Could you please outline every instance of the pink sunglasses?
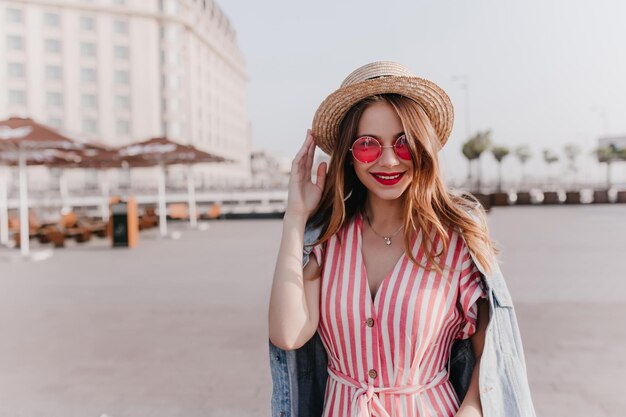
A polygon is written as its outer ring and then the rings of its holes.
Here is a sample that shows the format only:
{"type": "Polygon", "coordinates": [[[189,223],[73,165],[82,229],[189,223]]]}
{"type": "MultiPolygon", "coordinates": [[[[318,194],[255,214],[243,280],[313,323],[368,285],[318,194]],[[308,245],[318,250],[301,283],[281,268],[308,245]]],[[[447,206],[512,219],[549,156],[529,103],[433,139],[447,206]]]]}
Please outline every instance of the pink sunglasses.
{"type": "Polygon", "coordinates": [[[407,160],[411,160],[411,155],[406,136],[403,134],[397,138],[393,146],[383,146],[379,140],[370,136],[362,136],[356,139],[350,150],[357,161],[364,163],[368,163],[376,161],[382,154],[383,148],[393,148],[395,153],[400,159],[407,160]]]}

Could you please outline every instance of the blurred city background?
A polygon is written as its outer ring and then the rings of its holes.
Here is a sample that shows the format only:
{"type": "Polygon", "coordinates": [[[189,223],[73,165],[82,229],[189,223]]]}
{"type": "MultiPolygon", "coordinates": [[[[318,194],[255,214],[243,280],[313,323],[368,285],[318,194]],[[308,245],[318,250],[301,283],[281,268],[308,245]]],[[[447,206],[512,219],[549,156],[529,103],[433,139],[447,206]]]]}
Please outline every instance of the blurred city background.
{"type": "MultiPolygon", "coordinates": [[[[396,60],[446,89],[455,107],[455,128],[440,157],[448,186],[474,193],[489,212],[491,230],[503,249],[502,268],[515,301],[528,354],[529,378],[540,416],[623,416],[618,377],[626,367],[615,346],[626,337],[617,319],[626,315],[621,255],[626,249],[626,53],[626,3],[617,0],[501,2],[423,1],[267,2],[195,0],[0,0],[0,369],[0,416],[268,416],[271,387],[267,357],[266,313],[290,166],[319,103],[356,67],[375,60],[396,60]]],[[[319,151],[316,162],[329,158],[319,151]]]]}

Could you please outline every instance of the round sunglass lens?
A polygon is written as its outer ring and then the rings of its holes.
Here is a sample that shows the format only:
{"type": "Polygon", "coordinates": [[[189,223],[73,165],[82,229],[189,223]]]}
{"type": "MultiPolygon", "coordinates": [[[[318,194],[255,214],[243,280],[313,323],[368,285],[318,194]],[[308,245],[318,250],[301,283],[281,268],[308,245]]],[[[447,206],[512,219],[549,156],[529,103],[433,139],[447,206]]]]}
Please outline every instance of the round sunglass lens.
{"type": "Polygon", "coordinates": [[[361,137],[354,142],[352,149],[353,154],[355,158],[361,162],[367,163],[374,161],[379,157],[381,149],[379,143],[374,138],[368,137],[361,137]]]}
{"type": "Polygon", "coordinates": [[[396,154],[398,155],[398,157],[406,160],[410,160],[411,159],[411,155],[407,140],[405,135],[401,135],[396,141],[394,145],[396,154]]]}

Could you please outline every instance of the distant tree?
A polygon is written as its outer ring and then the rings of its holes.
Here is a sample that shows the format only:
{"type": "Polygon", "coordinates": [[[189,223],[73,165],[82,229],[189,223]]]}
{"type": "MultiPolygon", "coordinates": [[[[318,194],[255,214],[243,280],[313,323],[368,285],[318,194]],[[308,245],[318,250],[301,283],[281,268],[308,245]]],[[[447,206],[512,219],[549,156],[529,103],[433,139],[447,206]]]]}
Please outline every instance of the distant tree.
{"type": "Polygon", "coordinates": [[[599,163],[607,163],[607,170],[606,185],[607,189],[610,189],[612,185],[611,176],[611,164],[618,160],[626,160],[626,148],[619,149],[615,145],[602,147],[597,148],[593,151],[597,158],[599,163]]]}
{"type": "Polygon", "coordinates": [[[516,156],[522,165],[522,184],[526,183],[526,172],[525,165],[528,160],[532,157],[532,153],[530,149],[527,145],[521,145],[516,148],[514,152],[516,156]]]}
{"type": "Polygon", "coordinates": [[[498,180],[497,191],[500,192],[502,191],[502,162],[505,157],[510,154],[510,148],[503,146],[493,146],[491,149],[492,154],[498,163],[498,180]]]}
{"type": "Polygon", "coordinates": [[[578,172],[578,168],[576,164],[576,159],[581,152],[581,149],[579,145],[572,143],[570,143],[565,145],[563,149],[565,155],[569,161],[568,166],[568,171],[574,175],[578,172]]]}
{"type": "Polygon", "coordinates": [[[481,186],[481,176],[480,156],[487,150],[491,147],[491,138],[492,134],[491,130],[486,130],[484,131],[480,131],[470,138],[469,142],[471,143],[472,149],[476,155],[477,174],[476,185],[476,191],[480,194],[481,186]]]}
{"type": "Polygon", "coordinates": [[[467,183],[471,185],[472,183],[472,167],[474,162],[479,156],[475,151],[471,139],[467,139],[469,140],[462,144],[462,152],[465,157],[468,161],[468,168],[467,183]]]}
{"type": "Polygon", "coordinates": [[[544,149],[543,152],[543,156],[544,162],[546,162],[548,169],[548,182],[552,182],[552,178],[550,174],[550,167],[553,163],[558,162],[559,158],[554,152],[548,149],[544,149]]]}

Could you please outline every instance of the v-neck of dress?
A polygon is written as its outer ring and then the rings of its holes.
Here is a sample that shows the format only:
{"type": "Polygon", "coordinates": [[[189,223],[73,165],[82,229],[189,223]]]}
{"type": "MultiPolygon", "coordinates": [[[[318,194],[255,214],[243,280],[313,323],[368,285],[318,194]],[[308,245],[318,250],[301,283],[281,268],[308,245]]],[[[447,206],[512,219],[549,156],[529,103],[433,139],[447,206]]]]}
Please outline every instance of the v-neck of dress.
{"type": "MultiPolygon", "coordinates": [[[[369,280],[367,273],[365,262],[362,250],[363,250],[363,216],[359,211],[356,216],[357,240],[358,245],[357,250],[357,254],[360,258],[361,266],[361,275],[364,279],[367,290],[367,295],[373,305],[377,305],[378,295],[384,286],[392,277],[394,272],[403,261],[406,255],[406,250],[404,250],[389,272],[385,276],[378,287],[373,297],[369,280]]],[[[412,239],[411,249],[414,246],[416,235],[412,239]]]]}

